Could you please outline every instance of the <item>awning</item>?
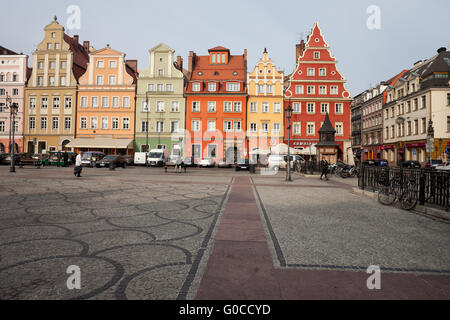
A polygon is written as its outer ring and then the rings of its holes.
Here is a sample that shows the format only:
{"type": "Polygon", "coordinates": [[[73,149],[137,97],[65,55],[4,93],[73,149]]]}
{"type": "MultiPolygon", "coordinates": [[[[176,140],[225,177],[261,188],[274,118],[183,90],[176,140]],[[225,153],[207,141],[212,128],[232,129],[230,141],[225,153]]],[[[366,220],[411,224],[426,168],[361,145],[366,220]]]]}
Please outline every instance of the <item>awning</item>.
{"type": "Polygon", "coordinates": [[[298,152],[297,153],[301,155],[315,155],[317,154],[317,150],[315,146],[313,145],[309,146],[311,147],[306,147],[302,150],[298,150],[297,148],[298,152]]]}
{"type": "Polygon", "coordinates": [[[75,139],[65,146],[67,147],[74,148],[95,148],[116,149],[133,149],[133,139],[124,139],[102,138],[81,138],[79,139],[75,139]]]}
{"type": "MultiPolygon", "coordinates": [[[[288,152],[288,146],[285,144],[284,143],[276,145],[275,147],[271,147],[271,154],[277,154],[286,155],[288,152]]],[[[299,154],[300,150],[296,149],[292,148],[289,148],[289,152],[292,154],[299,154]]]]}
{"type": "Polygon", "coordinates": [[[412,143],[410,144],[406,144],[404,145],[408,148],[423,147],[426,147],[426,143],[412,143]]]}

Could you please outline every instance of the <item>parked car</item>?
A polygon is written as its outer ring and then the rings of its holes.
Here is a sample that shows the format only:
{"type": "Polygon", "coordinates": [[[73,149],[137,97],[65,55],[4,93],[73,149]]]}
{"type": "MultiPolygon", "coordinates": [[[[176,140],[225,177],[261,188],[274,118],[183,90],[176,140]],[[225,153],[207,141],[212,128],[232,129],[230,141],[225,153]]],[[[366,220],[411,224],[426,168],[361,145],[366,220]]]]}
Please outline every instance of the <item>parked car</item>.
{"type": "Polygon", "coordinates": [[[425,168],[430,168],[428,167],[437,168],[439,166],[443,165],[443,161],[440,159],[436,159],[438,160],[431,160],[431,166],[429,161],[425,164],[425,168]]]}
{"type": "Polygon", "coordinates": [[[421,166],[420,162],[411,160],[408,160],[401,163],[401,166],[404,168],[421,168],[421,166]]]}
{"type": "Polygon", "coordinates": [[[123,156],[125,159],[125,161],[128,166],[130,166],[134,164],[134,161],[133,156],[129,155],[125,155],[123,156]]]}
{"type": "Polygon", "coordinates": [[[367,160],[363,162],[363,165],[366,166],[379,166],[383,167],[385,166],[389,166],[389,164],[388,160],[382,159],[379,159],[375,160],[367,160]]]}
{"type": "Polygon", "coordinates": [[[232,168],[232,163],[228,162],[223,159],[220,159],[218,162],[218,168],[232,168]]]}
{"type": "MultiPolygon", "coordinates": [[[[267,162],[268,162],[268,166],[269,170],[273,170],[277,171],[280,169],[286,169],[287,167],[287,155],[270,155],[267,162]]],[[[305,162],[304,158],[298,155],[291,155],[290,158],[290,166],[292,169],[297,165],[305,162]]]]}
{"type": "Polygon", "coordinates": [[[213,158],[204,158],[203,160],[202,158],[199,164],[200,167],[215,167],[215,162],[213,158]]]}
{"type": "Polygon", "coordinates": [[[107,155],[100,160],[96,162],[96,167],[100,168],[103,167],[110,167],[112,163],[115,167],[121,167],[126,168],[127,165],[125,157],[121,155],[107,155]]]}
{"type": "Polygon", "coordinates": [[[149,152],[147,160],[148,165],[153,166],[157,166],[161,167],[165,165],[165,163],[170,159],[168,150],[164,149],[154,149],[149,152]]]}
{"type": "Polygon", "coordinates": [[[196,160],[191,157],[185,157],[183,160],[185,166],[188,167],[196,167],[198,164],[196,160]]]}
{"type": "Polygon", "coordinates": [[[439,170],[450,171],[450,162],[448,162],[446,163],[436,167],[436,170],[439,170]]]}
{"type": "Polygon", "coordinates": [[[250,164],[249,159],[243,159],[239,161],[238,161],[235,166],[235,170],[237,171],[244,170],[249,170],[250,168],[250,164]]]}
{"type": "MultiPolygon", "coordinates": [[[[0,164],[3,165],[10,165],[11,163],[11,155],[6,153],[5,155],[4,153],[0,159],[0,164]]],[[[18,154],[14,154],[14,160],[15,164],[17,164],[19,163],[21,158],[26,157],[26,155],[22,153],[16,153],[18,154]]]]}
{"type": "Polygon", "coordinates": [[[105,153],[101,152],[93,151],[86,151],[88,152],[83,152],[81,158],[82,156],[82,166],[84,166],[95,167],[97,162],[101,160],[104,156],[105,158],[105,153]]]}

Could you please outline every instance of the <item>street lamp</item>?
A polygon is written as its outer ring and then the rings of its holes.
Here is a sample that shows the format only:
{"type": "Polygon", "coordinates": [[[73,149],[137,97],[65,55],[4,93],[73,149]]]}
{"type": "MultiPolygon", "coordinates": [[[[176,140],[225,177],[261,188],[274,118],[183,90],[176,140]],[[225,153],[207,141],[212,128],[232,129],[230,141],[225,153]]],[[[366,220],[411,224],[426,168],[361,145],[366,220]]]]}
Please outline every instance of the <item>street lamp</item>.
{"type": "Polygon", "coordinates": [[[289,99],[289,103],[288,108],[285,109],[287,120],[288,118],[288,146],[287,165],[287,172],[286,181],[292,181],[290,166],[290,141],[291,133],[290,135],[291,129],[291,122],[292,114],[291,99],[289,99]]]}
{"type": "Polygon", "coordinates": [[[12,140],[11,142],[9,152],[10,150],[10,159],[11,157],[10,164],[10,171],[11,173],[15,172],[15,163],[14,159],[15,151],[15,122],[16,122],[15,118],[18,112],[18,104],[14,102],[14,103],[11,102],[11,98],[7,97],[7,103],[9,103],[10,115],[10,136],[12,136],[12,140]]]}
{"type": "Polygon", "coordinates": [[[149,143],[148,141],[149,137],[149,108],[148,91],[146,91],[146,110],[147,114],[146,131],[146,136],[145,161],[147,167],[148,165],[147,159],[148,161],[149,143]]]}
{"type": "Polygon", "coordinates": [[[431,168],[432,162],[432,154],[434,147],[434,133],[433,122],[430,117],[430,119],[428,124],[427,137],[427,148],[429,152],[429,164],[431,168]]]}

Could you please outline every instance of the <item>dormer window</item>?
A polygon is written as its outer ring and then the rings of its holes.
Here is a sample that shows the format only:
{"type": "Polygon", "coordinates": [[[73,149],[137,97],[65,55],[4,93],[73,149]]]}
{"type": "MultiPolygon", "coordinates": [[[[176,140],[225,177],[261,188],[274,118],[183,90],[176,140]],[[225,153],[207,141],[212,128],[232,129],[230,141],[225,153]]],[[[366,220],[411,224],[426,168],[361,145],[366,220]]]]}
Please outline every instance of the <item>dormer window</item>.
{"type": "Polygon", "coordinates": [[[201,91],[200,90],[200,83],[193,83],[192,86],[192,91],[197,92],[201,91]]]}
{"type": "Polygon", "coordinates": [[[208,86],[208,91],[211,92],[215,92],[216,90],[216,83],[209,83],[208,86]]]}
{"type": "Polygon", "coordinates": [[[221,47],[217,47],[209,50],[210,56],[210,64],[227,64],[228,62],[228,57],[229,53],[228,49],[221,47]]]}
{"type": "Polygon", "coordinates": [[[235,92],[240,91],[240,84],[238,83],[229,82],[231,83],[227,83],[227,91],[231,92],[235,92]]]}

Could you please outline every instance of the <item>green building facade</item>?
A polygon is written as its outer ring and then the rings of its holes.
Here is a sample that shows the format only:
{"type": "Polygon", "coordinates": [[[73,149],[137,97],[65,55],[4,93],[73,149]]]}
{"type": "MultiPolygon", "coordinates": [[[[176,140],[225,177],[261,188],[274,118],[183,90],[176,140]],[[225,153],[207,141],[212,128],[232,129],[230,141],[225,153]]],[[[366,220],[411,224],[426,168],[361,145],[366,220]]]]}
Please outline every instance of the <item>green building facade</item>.
{"type": "Polygon", "coordinates": [[[135,152],[145,152],[146,150],[166,148],[170,154],[176,154],[175,148],[182,151],[180,152],[184,157],[185,125],[185,107],[183,62],[181,57],[177,57],[176,63],[174,60],[174,50],[164,44],[160,44],[150,50],[150,63],[148,68],[140,72],[137,85],[136,110],[135,152]]]}

